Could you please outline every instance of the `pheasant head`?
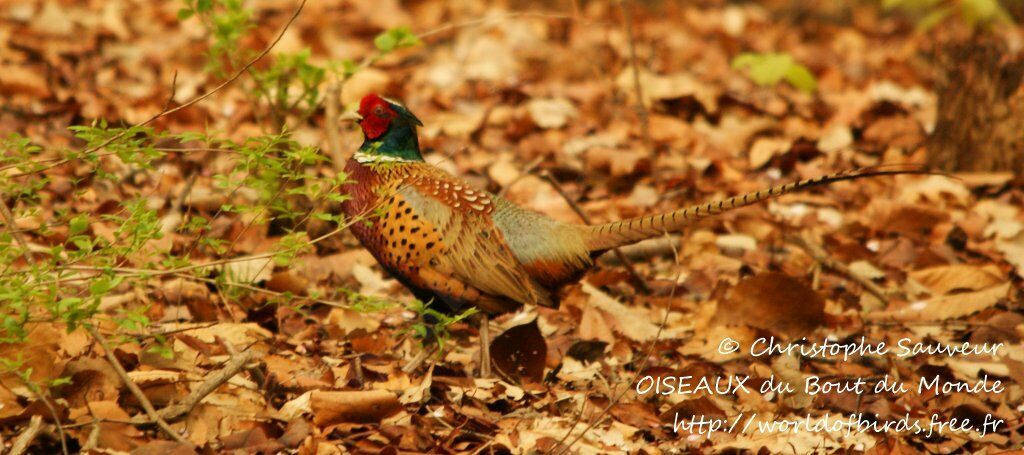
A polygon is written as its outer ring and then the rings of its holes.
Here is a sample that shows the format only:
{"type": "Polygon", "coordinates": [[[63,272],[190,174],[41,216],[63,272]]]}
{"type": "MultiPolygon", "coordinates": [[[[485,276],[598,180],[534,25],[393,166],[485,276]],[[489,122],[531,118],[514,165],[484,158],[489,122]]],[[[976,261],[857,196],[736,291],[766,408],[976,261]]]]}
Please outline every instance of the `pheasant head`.
{"type": "Polygon", "coordinates": [[[379,159],[401,161],[423,161],[419,148],[416,127],[424,125],[420,120],[401,104],[375,94],[370,94],[362,98],[357,112],[358,122],[364,134],[364,142],[360,148],[359,153],[372,156],[379,159]]]}

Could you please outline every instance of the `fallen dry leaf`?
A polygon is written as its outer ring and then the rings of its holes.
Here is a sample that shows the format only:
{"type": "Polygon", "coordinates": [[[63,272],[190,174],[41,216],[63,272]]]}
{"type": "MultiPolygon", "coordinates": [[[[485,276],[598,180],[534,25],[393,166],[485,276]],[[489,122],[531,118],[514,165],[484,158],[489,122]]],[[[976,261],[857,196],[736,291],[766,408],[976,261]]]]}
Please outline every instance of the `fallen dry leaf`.
{"type": "Polygon", "coordinates": [[[802,282],[788,275],[776,272],[763,272],[751,277],[744,279],[731,290],[728,298],[719,305],[714,320],[719,324],[744,324],[761,329],[780,332],[791,337],[800,337],[824,323],[824,299],[802,282]]]}
{"type": "Polygon", "coordinates": [[[944,295],[959,291],[977,291],[994,286],[1004,281],[997,267],[991,265],[983,267],[962,264],[958,265],[939,266],[918,270],[909,273],[909,277],[915,280],[930,290],[934,296],[944,295]]]}
{"type": "Polygon", "coordinates": [[[577,112],[575,106],[568,100],[564,98],[554,98],[552,99],[533,99],[527,103],[527,109],[531,117],[536,124],[542,128],[548,129],[555,128],[560,128],[566,125],[569,121],[577,116],[577,112]]]}
{"type": "Polygon", "coordinates": [[[492,341],[490,349],[492,362],[501,374],[518,381],[541,382],[547,357],[547,344],[538,327],[537,318],[528,323],[515,326],[506,330],[492,341]]]}
{"type": "Polygon", "coordinates": [[[1007,297],[1010,287],[1010,283],[1004,283],[980,291],[959,293],[941,296],[922,301],[911,302],[903,307],[875,313],[870,313],[864,316],[871,320],[924,321],[941,321],[958,318],[969,315],[990,307],[1007,297]]]}

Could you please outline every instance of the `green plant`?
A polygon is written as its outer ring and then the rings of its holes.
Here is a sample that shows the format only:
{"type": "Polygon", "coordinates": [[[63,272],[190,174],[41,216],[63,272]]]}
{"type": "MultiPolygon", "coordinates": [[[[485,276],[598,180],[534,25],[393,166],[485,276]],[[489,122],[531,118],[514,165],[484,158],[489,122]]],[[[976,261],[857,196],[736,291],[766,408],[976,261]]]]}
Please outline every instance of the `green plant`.
{"type": "Polygon", "coordinates": [[[784,80],[794,87],[807,92],[813,92],[817,86],[816,79],[807,67],[799,63],[790,55],[786,53],[743,53],[731,60],[733,69],[745,70],[749,78],[759,85],[764,86],[774,85],[784,80]]]}
{"type": "Polygon", "coordinates": [[[481,311],[473,306],[458,314],[454,315],[450,315],[443,313],[431,308],[429,305],[417,300],[409,308],[419,316],[417,322],[410,326],[409,330],[418,338],[425,341],[432,336],[438,345],[439,351],[443,352],[446,342],[451,339],[450,326],[465,320],[481,311]],[[433,320],[432,324],[427,322],[433,320]]]}
{"type": "Polygon", "coordinates": [[[998,0],[882,0],[883,8],[888,11],[900,11],[911,15],[916,18],[918,30],[927,31],[946,20],[958,12],[962,21],[971,28],[987,28],[999,24],[1012,24],[1013,20],[998,0]]]}
{"type": "MultiPolygon", "coordinates": [[[[0,197],[5,203],[4,229],[0,233],[0,343],[23,342],[31,323],[58,323],[70,330],[103,318],[112,320],[122,333],[142,333],[150,324],[147,304],[133,304],[100,314],[100,306],[107,297],[150,292],[161,282],[153,278],[172,277],[213,285],[227,299],[243,299],[254,293],[264,293],[275,304],[294,304],[298,301],[332,303],[316,293],[303,297],[268,290],[234,276],[229,268],[197,266],[197,260],[225,265],[248,258],[227,257],[242,234],[211,236],[218,217],[227,216],[243,222],[242,232],[259,225],[272,225],[279,239],[266,267],[286,266],[326,235],[312,240],[304,229],[311,218],[336,224],[339,230],[356,221],[322,209],[325,205],[341,203],[348,197],[339,188],[348,181],[344,173],[319,173],[326,157],[315,148],[297,143],[284,125],[286,119],[305,122],[323,102],[323,87],[328,75],[335,71],[343,80],[387,53],[420,42],[406,27],[387,31],[375,40],[379,52],[357,64],[349,60],[315,65],[308,50],[292,54],[267,56],[270,62],[259,69],[247,65],[258,53],[243,46],[254,25],[252,13],[241,0],[186,0],[178,16],[184,20],[195,17],[207,27],[211,41],[205,70],[223,78],[248,67],[251,87],[242,91],[258,95],[253,101],[269,109],[277,132],[236,140],[211,132],[172,133],[144,125],[115,126],[103,119],[70,128],[79,143],[73,147],[48,151],[18,133],[0,137],[0,186],[0,197]],[[213,183],[226,194],[227,202],[212,214],[183,209],[177,224],[167,227],[166,209],[124,183],[133,175],[153,175],[157,163],[173,162],[177,155],[208,151],[232,157],[235,165],[232,171],[212,175],[213,183]],[[124,193],[118,207],[102,214],[80,211],[72,201],[83,191],[114,191],[124,193]],[[168,231],[188,237],[190,243],[182,248],[169,248],[160,242],[168,231]],[[58,178],[68,180],[70,195],[57,199],[46,188],[58,178]],[[67,165],[77,166],[75,173],[55,173],[50,170],[67,165]],[[17,228],[15,220],[42,219],[46,221],[17,228]],[[97,225],[115,227],[111,235],[98,235],[97,225]]],[[[376,311],[385,308],[384,303],[350,294],[347,300],[357,309],[376,311]]],[[[155,336],[147,349],[162,355],[171,355],[163,337],[155,336]]]]}

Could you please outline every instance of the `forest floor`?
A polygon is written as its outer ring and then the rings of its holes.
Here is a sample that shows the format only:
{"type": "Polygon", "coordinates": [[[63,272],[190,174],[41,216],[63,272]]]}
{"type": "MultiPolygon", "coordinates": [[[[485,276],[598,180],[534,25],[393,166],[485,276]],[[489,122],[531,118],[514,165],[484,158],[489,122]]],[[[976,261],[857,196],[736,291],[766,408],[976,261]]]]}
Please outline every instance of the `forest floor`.
{"type": "MultiPolygon", "coordinates": [[[[843,182],[697,222],[688,230],[624,249],[629,267],[610,254],[579,284],[566,288],[558,309],[530,308],[492,320],[495,378],[478,378],[478,329],[466,320],[446,321],[441,352],[411,374],[401,368],[421,351],[421,309],[344,228],[355,221],[338,216],[342,163],[361,143],[359,128],[336,120],[370,91],[400,100],[425,123],[419,135],[427,160],[481,187],[563,221],[582,222],[575,205],[594,223],[663,211],[851,168],[924,162],[938,104],[934,48],[951,24],[922,31],[912,17],[867,1],[767,2],[568,2],[322,1],[269,0],[231,1],[34,0],[0,3],[0,126],[3,233],[0,239],[0,440],[13,453],[168,453],[525,452],[580,453],[693,451],[923,453],[988,452],[1023,447],[1024,373],[1024,181],[1010,174],[914,175],[843,182]],[[761,352],[768,342],[805,350],[761,352]]],[[[1012,26],[997,30],[1016,53],[1024,46],[1024,32],[1012,26]]]]}

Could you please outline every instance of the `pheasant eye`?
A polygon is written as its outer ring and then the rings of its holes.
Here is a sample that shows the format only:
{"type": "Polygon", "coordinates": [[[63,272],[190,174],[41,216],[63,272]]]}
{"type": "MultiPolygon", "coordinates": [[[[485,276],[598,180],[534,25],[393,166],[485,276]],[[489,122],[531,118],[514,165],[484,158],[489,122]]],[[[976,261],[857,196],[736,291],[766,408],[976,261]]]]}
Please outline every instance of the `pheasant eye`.
{"type": "Polygon", "coordinates": [[[380,118],[384,118],[385,116],[385,111],[383,107],[379,105],[375,107],[373,111],[374,115],[380,118]]]}

